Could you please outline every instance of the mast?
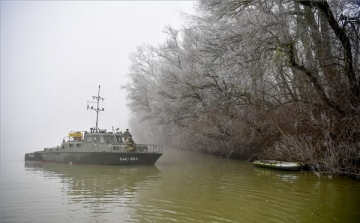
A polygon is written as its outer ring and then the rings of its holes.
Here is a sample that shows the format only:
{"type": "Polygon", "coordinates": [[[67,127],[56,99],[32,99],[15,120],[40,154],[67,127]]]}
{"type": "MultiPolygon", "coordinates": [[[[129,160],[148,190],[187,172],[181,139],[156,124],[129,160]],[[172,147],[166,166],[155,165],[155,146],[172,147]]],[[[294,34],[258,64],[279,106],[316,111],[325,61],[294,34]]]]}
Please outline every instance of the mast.
{"type": "MultiPolygon", "coordinates": [[[[98,116],[100,111],[104,111],[104,108],[99,109],[99,101],[102,100],[103,102],[104,98],[100,97],[100,84],[98,90],[98,95],[96,96],[92,96],[93,99],[96,99],[96,102],[90,102],[92,103],[96,103],[96,107],[95,109],[92,105],[91,108],[91,109],[96,111],[97,115],[96,116],[96,127],[95,132],[99,132],[98,123],[98,116]]],[[[88,102],[89,104],[89,101],[88,102]]],[[[88,107],[89,109],[89,106],[88,107]]]]}

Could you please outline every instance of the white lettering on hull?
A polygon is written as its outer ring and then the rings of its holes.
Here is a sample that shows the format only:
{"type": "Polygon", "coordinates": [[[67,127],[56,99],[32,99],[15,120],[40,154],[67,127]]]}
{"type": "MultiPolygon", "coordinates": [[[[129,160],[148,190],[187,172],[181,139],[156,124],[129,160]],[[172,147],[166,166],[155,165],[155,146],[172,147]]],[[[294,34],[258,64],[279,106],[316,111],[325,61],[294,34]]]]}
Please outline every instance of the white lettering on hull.
{"type": "Polygon", "coordinates": [[[138,158],[136,157],[120,157],[120,161],[138,161],[138,158]]]}

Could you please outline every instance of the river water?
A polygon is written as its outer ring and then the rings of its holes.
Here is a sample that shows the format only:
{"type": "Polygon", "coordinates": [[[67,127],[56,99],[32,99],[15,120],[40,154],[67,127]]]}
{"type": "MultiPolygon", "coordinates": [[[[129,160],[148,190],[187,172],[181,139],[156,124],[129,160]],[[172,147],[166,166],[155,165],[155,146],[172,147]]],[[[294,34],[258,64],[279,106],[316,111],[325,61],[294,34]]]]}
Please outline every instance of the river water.
{"type": "Polygon", "coordinates": [[[330,222],[360,222],[360,182],[346,178],[317,177],[309,172],[292,172],[271,170],[255,167],[250,163],[242,161],[225,159],[209,155],[164,148],[164,154],[157,162],[155,166],[114,166],[82,165],[58,163],[25,162],[22,158],[10,159],[3,159],[1,163],[1,194],[0,223],[15,222],[42,222],[46,223],[57,222],[167,222],[277,222],[309,222],[313,223],[330,222]]]}

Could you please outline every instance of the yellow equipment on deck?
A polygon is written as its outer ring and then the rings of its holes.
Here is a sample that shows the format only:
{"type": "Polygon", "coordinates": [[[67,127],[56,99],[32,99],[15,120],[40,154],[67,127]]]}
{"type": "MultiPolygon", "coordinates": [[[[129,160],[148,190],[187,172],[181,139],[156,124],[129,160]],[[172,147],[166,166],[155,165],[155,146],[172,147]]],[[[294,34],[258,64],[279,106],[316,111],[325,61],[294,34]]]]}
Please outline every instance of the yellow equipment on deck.
{"type": "Polygon", "coordinates": [[[72,138],[76,141],[81,141],[82,137],[83,137],[83,133],[79,132],[69,132],[68,136],[71,138],[72,138]]]}

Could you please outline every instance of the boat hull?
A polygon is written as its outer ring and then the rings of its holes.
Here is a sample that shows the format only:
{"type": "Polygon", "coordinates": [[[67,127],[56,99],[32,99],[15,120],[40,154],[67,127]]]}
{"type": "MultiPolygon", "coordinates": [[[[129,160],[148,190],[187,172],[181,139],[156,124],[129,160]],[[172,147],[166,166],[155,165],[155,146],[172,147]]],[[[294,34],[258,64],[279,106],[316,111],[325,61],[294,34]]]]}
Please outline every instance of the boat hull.
{"type": "Polygon", "coordinates": [[[279,170],[298,171],[302,170],[302,166],[300,163],[296,162],[274,161],[276,160],[257,160],[253,162],[254,165],[259,167],[275,169],[279,170]]]}
{"type": "Polygon", "coordinates": [[[25,160],[33,160],[55,162],[75,163],[84,164],[89,164],[112,165],[153,165],[163,153],[144,153],[128,152],[124,153],[114,152],[35,152],[34,155],[25,154],[25,160]]]}
{"type": "Polygon", "coordinates": [[[34,161],[41,161],[42,159],[42,157],[40,153],[34,152],[36,153],[26,153],[25,156],[25,160],[34,161]]]}

